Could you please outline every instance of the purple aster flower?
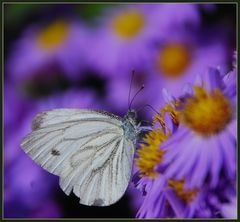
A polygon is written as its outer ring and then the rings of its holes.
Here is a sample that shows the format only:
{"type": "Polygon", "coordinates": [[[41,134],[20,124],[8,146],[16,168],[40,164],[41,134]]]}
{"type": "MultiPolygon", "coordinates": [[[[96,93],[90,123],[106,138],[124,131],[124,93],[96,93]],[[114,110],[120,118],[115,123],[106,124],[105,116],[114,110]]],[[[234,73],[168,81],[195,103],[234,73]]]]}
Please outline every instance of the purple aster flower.
{"type": "Polygon", "coordinates": [[[93,38],[92,40],[95,51],[90,55],[92,62],[102,75],[114,75],[118,76],[123,75],[128,75],[132,69],[141,70],[144,68],[149,56],[149,51],[151,51],[156,41],[160,41],[165,35],[166,31],[179,26],[183,26],[187,23],[198,24],[200,19],[197,7],[195,4],[133,4],[129,5],[122,5],[107,11],[105,17],[99,19],[101,22],[100,27],[92,32],[93,38]]]}
{"type": "MultiPolygon", "coordinates": [[[[141,206],[136,216],[139,218],[213,218],[226,217],[222,212],[222,208],[227,204],[231,204],[234,193],[236,197],[236,189],[234,186],[235,180],[229,180],[223,175],[214,189],[209,186],[209,181],[206,181],[200,188],[194,188],[186,187],[184,178],[179,180],[168,178],[163,174],[157,173],[158,168],[156,166],[150,171],[148,166],[155,162],[154,159],[157,159],[157,149],[154,156],[153,154],[152,156],[153,146],[158,147],[156,139],[152,135],[151,141],[149,140],[148,148],[144,145],[145,148],[140,152],[138,150],[138,156],[137,163],[140,173],[134,173],[133,181],[138,189],[142,192],[143,198],[141,206]],[[146,164],[144,166],[140,164],[140,160],[146,164]],[[150,172],[154,173],[151,176],[150,172]],[[146,152],[147,148],[149,152],[146,152]]],[[[161,153],[161,144],[159,153],[161,153]]]]}
{"type": "Polygon", "coordinates": [[[186,177],[186,187],[201,187],[206,179],[210,180],[210,186],[215,187],[219,181],[220,173],[223,171],[227,177],[233,180],[236,176],[236,100],[236,96],[230,94],[235,90],[229,90],[229,86],[225,85],[218,69],[210,68],[199,80],[193,88],[194,93],[189,94],[181,98],[180,102],[177,106],[176,111],[179,126],[176,132],[162,145],[162,149],[166,151],[162,164],[169,164],[164,174],[169,178],[181,179],[186,177]]]}
{"type": "Polygon", "coordinates": [[[143,196],[142,204],[137,214],[137,217],[144,218],[156,218],[182,216],[186,217],[190,213],[186,213],[189,211],[188,206],[185,202],[190,202],[197,192],[195,190],[188,192],[183,193],[183,181],[168,181],[166,177],[163,174],[159,173],[157,168],[158,164],[162,162],[165,152],[161,148],[161,146],[168,138],[173,133],[175,129],[172,125],[172,119],[167,113],[163,119],[158,113],[153,120],[154,125],[152,129],[144,138],[137,152],[136,164],[138,168],[138,172],[134,174],[133,181],[135,185],[141,192],[143,196]],[[183,202],[173,191],[177,191],[180,197],[183,198],[183,202]],[[176,186],[172,185],[176,184],[176,186]],[[187,207],[185,210],[185,206],[187,207]],[[169,206],[168,208],[167,203],[169,206]]]}
{"type": "Polygon", "coordinates": [[[184,218],[212,218],[225,217],[224,212],[227,203],[227,211],[229,206],[234,211],[233,197],[237,195],[234,186],[236,181],[236,89],[236,72],[232,72],[223,77],[217,68],[209,68],[206,73],[200,76],[196,79],[192,88],[189,86],[183,90],[183,95],[178,98],[171,96],[166,89],[163,90],[163,96],[166,103],[164,107],[160,109],[160,113],[155,116],[153,123],[159,123],[147,135],[137,152],[138,157],[136,162],[139,172],[135,174],[133,180],[136,186],[142,193],[144,199],[136,217],[145,218],[167,218],[171,217],[184,218]]]}
{"type": "Polygon", "coordinates": [[[23,32],[22,37],[13,45],[11,53],[7,63],[7,71],[14,82],[21,82],[30,78],[37,73],[40,72],[47,67],[57,66],[71,78],[79,78],[80,71],[86,64],[86,42],[89,38],[85,27],[77,22],[68,20],[57,20],[50,23],[46,26],[37,25],[33,25],[23,32]]]}
{"type": "MultiPolygon", "coordinates": [[[[149,90],[149,95],[154,93],[157,89],[166,88],[173,95],[179,97],[182,93],[182,89],[186,83],[193,83],[197,75],[201,75],[208,67],[210,65],[218,68],[224,73],[226,70],[227,65],[226,52],[227,49],[225,44],[219,39],[215,39],[211,41],[202,40],[197,37],[198,32],[193,32],[189,30],[174,29],[168,32],[168,37],[160,43],[158,47],[155,48],[154,53],[150,54],[148,59],[149,67],[148,79],[145,81],[151,85],[151,90],[149,90]]],[[[152,98],[151,104],[155,107],[164,105],[161,96],[157,98],[152,98]]]]}

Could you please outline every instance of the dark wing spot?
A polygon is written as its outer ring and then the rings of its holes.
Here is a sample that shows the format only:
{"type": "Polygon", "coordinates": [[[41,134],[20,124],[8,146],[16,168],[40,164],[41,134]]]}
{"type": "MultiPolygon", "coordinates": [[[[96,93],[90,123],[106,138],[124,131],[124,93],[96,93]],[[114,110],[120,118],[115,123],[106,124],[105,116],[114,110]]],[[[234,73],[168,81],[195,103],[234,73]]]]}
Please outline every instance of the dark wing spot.
{"type": "Polygon", "coordinates": [[[40,128],[42,124],[42,122],[44,118],[44,116],[47,114],[44,112],[40,112],[42,113],[38,113],[35,117],[32,122],[31,128],[33,129],[31,130],[36,130],[40,128]]]}
{"type": "Polygon", "coordinates": [[[36,130],[40,128],[41,122],[37,119],[33,121],[31,126],[32,130],[36,130]]]}
{"type": "Polygon", "coordinates": [[[103,200],[101,199],[96,199],[93,204],[93,206],[103,206],[104,204],[103,200]]]}
{"type": "Polygon", "coordinates": [[[59,156],[60,154],[60,152],[58,150],[54,149],[52,149],[51,154],[55,156],[59,156]]]}

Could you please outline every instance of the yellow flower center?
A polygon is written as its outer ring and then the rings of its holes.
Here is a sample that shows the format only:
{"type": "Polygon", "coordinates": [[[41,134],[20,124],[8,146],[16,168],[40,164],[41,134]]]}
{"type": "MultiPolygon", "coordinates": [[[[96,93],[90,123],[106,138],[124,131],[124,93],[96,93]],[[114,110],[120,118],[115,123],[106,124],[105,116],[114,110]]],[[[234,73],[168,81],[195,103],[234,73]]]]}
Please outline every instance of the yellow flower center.
{"type": "Polygon", "coordinates": [[[198,191],[198,189],[194,188],[196,189],[186,190],[184,188],[184,182],[185,184],[184,180],[175,180],[172,179],[168,180],[168,183],[169,187],[173,188],[173,189],[178,197],[183,201],[186,203],[188,203],[192,201],[196,196],[198,191]]]}
{"type": "Polygon", "coordinates": [[[163,48],[160,53],[157,57],[157,61],[156,66],[157,64],[157,69],[166,77],[172,78],[176,78],[182,75],[187,68],[189,67],[191,60],[191,56],[188,48],[185,46],[181,44],[173,43],[174,44],[169,44],[164,47],[163,48]]]}
{"type": "Polygon", "coordinates": [[[232,106],[230,102],[223,94],[220,89],[216,89],[211,93],[206,92],[203,88],[199,87],[194,87],[195,95],[187,99],[182,112],[182,119],[184,124],[195,131],[197,133],[203,136],[209,136],[219,132],[225,128],[232,118],[233,112],[232,106]]]}
{"type": "Polygon", "coordinates": [[[66,39],[68,37],[69,31],[69,27],[68,23],[64,21],[59,20],[52,23],[46,27],[38,34],[37,39],[37,43],[39,46],[40,47],[44,49],[53,49],[57,47],[63,43],[66,39]]]}
{"type": "Polygon", "coordinates": [[[159,175],[158,174],[155,170],[155,166],[160,163],[165,152],[159,149],[160,144],[168,138],[168,136],[164,133],[162,129],[156,129],[158,130],[154,130],[150,131],[144,139],[144,142],[137,151],[138,158],[136,159],[136,163],[139,169],[140,175],[142,176],[146,176],[150,178],[155,178],[159,175]]]}
{"type": "Polygon", "coordinates": [[[115,33],[120,37],[126,39],[130,39],[136,36],[140,33],[144,26],[144,19],[143,14],[135,9],[130,9],[132,10],[128,10],[123,13],[116,16],[112,22],[112,27],[115,33]]]}

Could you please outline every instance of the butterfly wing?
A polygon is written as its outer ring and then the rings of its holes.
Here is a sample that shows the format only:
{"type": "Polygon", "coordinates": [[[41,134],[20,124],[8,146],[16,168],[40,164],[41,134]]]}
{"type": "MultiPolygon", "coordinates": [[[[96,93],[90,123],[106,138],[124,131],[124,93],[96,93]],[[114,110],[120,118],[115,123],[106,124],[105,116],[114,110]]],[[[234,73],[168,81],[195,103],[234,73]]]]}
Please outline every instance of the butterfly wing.
{"type": "Polygon", "coordinates": [[[87,205],[107,206],[113,204],[122,197],[128,185],[131,175],[134,150],[134,144],[124,137],[124,133],[122,127],[122,120],[118,117],[110,113],[79,109],[58,109],[38,114],[33,121],[32,126],[33,131],[27,135],[21,144],[24,150],[31,158],[48,171],[60,177],[60,186],[68,196],[72,190],[80,199],[80,203],[87,205]]]}

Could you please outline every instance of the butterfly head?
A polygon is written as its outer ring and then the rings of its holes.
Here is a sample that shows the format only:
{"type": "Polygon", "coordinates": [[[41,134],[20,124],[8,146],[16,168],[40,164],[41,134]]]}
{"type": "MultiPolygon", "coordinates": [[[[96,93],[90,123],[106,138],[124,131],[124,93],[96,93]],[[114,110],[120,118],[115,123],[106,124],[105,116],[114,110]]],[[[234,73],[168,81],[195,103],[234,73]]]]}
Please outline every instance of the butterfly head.
{"type": "Polygon", "coordinates": [[[122,125],[124,132],[125,136],[129,139],[135,143],[136,143],[137,135],[139,131],[138,126],[136,123],[137,117],[137,112],[135,110],[131,109],[130,108],[125,116],[124,115],[123,121],[123,125],[122,125]]]}
{"type": "Polygon", "coordinates": [[[127,119],[131,120],[136,121],[137,117],[137,112],[133,109],[129,109],[131,110],[128,110],[126,117],[127,119]]]}

